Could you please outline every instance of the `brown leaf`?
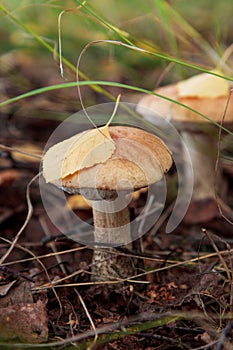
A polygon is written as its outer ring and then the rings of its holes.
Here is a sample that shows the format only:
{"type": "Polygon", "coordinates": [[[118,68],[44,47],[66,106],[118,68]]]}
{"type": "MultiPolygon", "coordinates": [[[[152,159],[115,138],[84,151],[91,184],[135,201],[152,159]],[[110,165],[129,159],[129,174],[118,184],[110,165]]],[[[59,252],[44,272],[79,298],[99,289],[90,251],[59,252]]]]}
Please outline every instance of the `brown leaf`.
{"type": "Polygon", "coordinates": [[[15,284],[16,280],[15,280],[11,282],[3,285],[1,286],[0,287],[0,296],[5,296],[14,284],[15,284]]]}
{"type": "Polygon", "coordinates": [[[26,281],[24,281],[19,284],[17,284],[10,286],[13,288],[9,288],[7,294],[6,292],[5,296],[0,298],[0,308],[3,308],[9,306],[7,305],[11,305],[23,303],[31,303],[33,302],[33,298],[32,296],[30,282],[26,281]]]}

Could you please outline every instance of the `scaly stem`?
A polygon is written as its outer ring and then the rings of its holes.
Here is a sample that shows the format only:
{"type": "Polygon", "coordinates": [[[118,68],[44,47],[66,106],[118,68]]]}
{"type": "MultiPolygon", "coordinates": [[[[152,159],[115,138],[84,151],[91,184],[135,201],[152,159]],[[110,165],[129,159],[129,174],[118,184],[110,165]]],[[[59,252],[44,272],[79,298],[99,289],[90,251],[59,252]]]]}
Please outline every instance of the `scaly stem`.
{"type": "MultiPolygon", "coordinates": [[[[93,201],[93,214],[95,229],[94,233],[95,241],[104,246],[120,246],[125,245],[131,242],[130,221],[129,211],[124,196],[116,198],[118,200],[108,201],[93,201]]],[[[131,258],[116,254],[117,251],[113,248],[103,249],[98,246],[95,249],[93,255],[93,265],[92,270],[93,276],[92,280],[96,281],[100,281],[124,279],[135,274],[135,267],[131,258]]]]}

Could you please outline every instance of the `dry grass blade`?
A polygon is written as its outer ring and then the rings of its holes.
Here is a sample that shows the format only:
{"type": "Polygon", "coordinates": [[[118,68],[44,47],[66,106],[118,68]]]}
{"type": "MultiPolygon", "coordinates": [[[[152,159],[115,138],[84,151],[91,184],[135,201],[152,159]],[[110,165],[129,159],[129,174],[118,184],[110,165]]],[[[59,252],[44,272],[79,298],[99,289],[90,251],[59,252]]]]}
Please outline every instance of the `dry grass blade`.
{"type": "MultiPolygon", "coordinates": [[[[222,126],[219,129],[218,136],[217,153],[217,157],[215,167],[216,179],[217,177],[217,176],[219,165],[221,149],[221,142],[222,128],[224,125],[224,121],[228,106],[230,102],[231,98],[233,94],[233,89],[231,89],[229,93],[225,108],[220,125],[222,126]]],[[[229,224],[233,225],[233,221],[228,218],[224,213],[223,210],[226,209],[225,212],[230,211],[230,208],[223,203],[222,202],[220,198],[218,198],[217,191],[217,181],[215,181],[215,192],[216,200],[219,211],[221,215],[229,224]]],[[[231,216],[233,216],[232,212],[231,211],[231,216]]]]}
{"type": "MultiPolygon", "coordinates": [[[[17,260],[12,261],[8,262],[5,262],[1,265],[6,266],[14,264],[18,264],[32,261],[36,259],[44,259],[59,255],[61,255],[69,253],[73,253],[80,250],[86,249],[86,246],[82,247],[79,247],[62,251],[45,254],[43,255],[39,255],[35,257],[28,258],[17,260]]],[[[29,242],[29,246],[32,246],[32,243],[29,242]]],[[[25,246],[26,246],[25,242],[24,245],[25,246]]],[[[17,243],[16,246],[17,247],[18,247],[17,243]]],[[[41,244],[38,245],[41,246],[41,244]]]]}
{"type": "MultiPolygon", "coordinates": [[[[110,323],[93,331],[88,331],[82,334],[62,340],[55,342],[45,344],[41,344],[33,345],[33,348],[37,349],[42,348],[58,347],[63,346],[84,340],[93,337],[97,334],[99,338],[96,343],[96,345],[119,339],[128,335],[135,334],[139,332],[154,328],[160,327],[181,320],[193,320],[197,318],[201,319],[205,318],[202,314],[198,313],[174,312],[168,312],[159,314],[152,312],[147,312],[145,313],[140,313],[127,319],[120,322],[110,323]],[[103,338],[99,336],[104,335],[103,338]]],[[[11,348],[30,348],[33,344],[12,344],[11,348]]],[[[85,344],[79,343],[78,348],[81,349],[87,349],[87,344],[85,341],[85,344]]],[[[93,343],[91,342],[89,345],[93,343]]]]}
{"type": "MultiPolygon", "coordinates": [[[[233,249],[228,250],[220,251],[217,252],[206,254],[202,256],[198,256],[192,259],[177,262],[175,261],[167,260],[166,263],[169,264],[160,268],[156,268],[149,271],[144,272],[128,278],[129,279],[121,279],[121,282],[140,283],[144,284],[150,282],[143,281],[139,281],[138,278],[164,271],[174,268],[185,266],[193,265],[201,261],[210,259],[220,255],[223,256],[231,255],[233,253],[233,249]]],[[[68,278],[71,278],[76,275],[84,272],[89,273],[83,270],[79,270],[70,275],[60,279],[53,282],[52,286],[55,288],[75,287],[94,285],[114,284],[118,284],[119,280],[112,281],[96,282],[72,283],[64,284],[58,284],[68,278]]],[[[51,288],[47,283],[46,285],[42,285],[38,287],[34,288],[34,290],[41,290],[51,288]]],[[[146,257],[144,259],[155,261],[164,261],[164,260],[146,257]]],[[[128,255],[134,257],[142,258],[142,256],[128,255]]],[[[91,267],[91,265],[88,266],[91,267]]],[[[116,253],[119,254],[121,253],[116,253]]]]}
{"type": "MultiPolygon", "coordinates": [[[[233,283],[232,276],[232,265],[231,268],[231,272],[227,265],[222,255],[214,241],[211,236],[206,229],[202,229],[202,231],[207,237],[214,249],[215,250],[218,257],[224,268],[225,269],[228,280],[230,291],[230,312],[232,312],[233,310],[233,286],[232,281],[233,283]]],[[[230,251],[230,247],[226,244],[229,250],[227,251],[230,251]]],[[[223,241],[222,238],[221,241],[223,241]]]]}
{"type": "MultiPolygon", "coordinates": [[[[52,282],[45,266],[40,260],[40,258],[35,255],[32,251],[27,248],[22,246],[23,245],[17,244],[14,246],[34,257],[32,259],[37,261],[38,263],[42,268],[50,284],[51,286],[52,284],[52,282]]],[[[51,288],[58,302],[60,310],[60,316],[62,312],[62,305],[57,293],[53,286],[51,288]]],[[[10,244],[12,244],[11,241],[10,241],[6,239],[1,237],[1,241],[2,240],[10,244]]],[[[13,261],[12,263],[14,264],[15,262],[13,261]]]]}
{"type": "MultiPolygon", "coordinates": [[[[51,241],[50,245],[56,259],[58,264],[59,265],[61,269],[64,274],[66,273],[66,271],[60,256],[61,255],[57,254],[58,252],[56,246],[53,241],[52,243],[51,241]]],[[[45,219],[42,216],[41,218],[40,216],[39,221],[47,237],[51,236],[47,226],[45,219]]]]}
{"type": "Polygon", "coordinates": [[[87,350],[91,350],[95,345],[97,341],[98,337],[97,329],[96,328],[89,312],[82,297],[76,288],[74,290],[76,294],[77,294],[80,301],[80,303],[81,303],[88,318],[93,329],[95,335],[94,338],[93,342],[88,346],[87,350]]]}
{"type": "Polygon", "coordinates": [[[78,12],[81,8],[81,6],[82,5],[78,6],[77,7],[64,10],[59,14],[58,19],[58,39],[59,57],[59,62],[60,72],[62,79],[64,76],[64,72],[62,58],[62,50],[61,33],[61,21],[62,17],[65,13],[72,12],[78,12]]]}
{"type": "Polygon", "coordinates": [[[18,149],[14,147],[4,146],[6,145],[0,144],[0,149],[4,150],[5,151],[13,152],[17,152],[21,154],[36,158],[41,161],[42,155],[40,155],[33,153],[28,152],[18,149]]]}
{"type": "Polygon", "coordinates": [[[232,330],[233,326],[233,321],[230,321],[227,325],[223,330],[221,333],[221,335],[218,341],[218,346],[217,344],[216,350],[231,349],[232,349],[232,343],[231,345],[228,341],[227,347],[225,348],[224,344],[226,340],[226,338],[230,331],[232,330]]]}
{"type": "Polygon", "coordinates": [[[28,224],[32,216],[33,212],[33,208],[30,197],[30,187],[33,183],[33,182],[39,178],[40,174],[39,172],[38,174],[33,177],[30,181],[27,186],[26,193],[26,198],[27,202],[28,210],[27,216],[24,223],[20,229],[15,236],[15,237],[12,242],[10,247],[5,254],[1,257],[0,262],[0,266],[5,261],[10,254],[14,248],[19,239],[21,234],[24,230],[25,228],[28,224]]]}

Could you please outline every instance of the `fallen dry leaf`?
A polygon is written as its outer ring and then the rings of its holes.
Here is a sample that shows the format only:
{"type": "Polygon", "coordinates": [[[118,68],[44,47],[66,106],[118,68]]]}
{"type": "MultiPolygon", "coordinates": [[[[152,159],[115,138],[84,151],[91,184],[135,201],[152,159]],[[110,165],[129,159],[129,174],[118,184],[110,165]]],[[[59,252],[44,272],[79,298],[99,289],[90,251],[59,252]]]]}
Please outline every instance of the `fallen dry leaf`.
{"type": "Polygon", "coordinates": [[[53,146],[48,150],[43,159],[43,172],[46,182],[52,182],[64,178],[69,175],[71,175],[80,170],[104,162],[111,157],[115,149],[115,145],[110,136],[108,126],[92,129],[76,135],[53,146]]]}
{"type": "Polygon", "coordinates": [[[11,286],[11,287],[5,295],[5,296],[0,298],[0,308],[2,308],[6,307],[10,305],[22,303],[32,303],[33,299],[31,291],[31,286],[29,281],[24,281],[11,286]]]}
{"type": "Polygon", "coordinates": [[[16,280],[14,280],[10,282],[1,286],[0,287],[0,295],[1,297],[5,296],[14,284],[15,284],[16,280]]]}

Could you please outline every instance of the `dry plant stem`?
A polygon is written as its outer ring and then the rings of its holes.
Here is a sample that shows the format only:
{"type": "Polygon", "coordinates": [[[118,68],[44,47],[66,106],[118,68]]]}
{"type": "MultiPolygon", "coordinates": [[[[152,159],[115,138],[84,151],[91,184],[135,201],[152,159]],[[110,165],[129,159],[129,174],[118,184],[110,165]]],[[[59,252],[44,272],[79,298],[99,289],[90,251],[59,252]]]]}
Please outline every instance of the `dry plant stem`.
{"type": "MultiPolygon", "coordinates": [[[[58,295],[55,289],[52,284],[52,282],[49,275],[47,270],[45,266],[40,259],[40,257],[35,255],[32,251],[25,247],[17,243],[16,245],[15,243],[15,247],[23,251],[32,256],[31,260],[35,260],[41,267],[45,274],[53,292],[58,302],[60,310],[60,315],[58,316],[61,316],[62,312],[62,305],[58,295]]],[[[12,244],[12,242],[5,238],[1,237],[1,241],[2,240],[10,244],[12,244]]],[[[11,264],[15,264],[19,262],[16,261],[12,261],[11,264]]],[[[3,266],[8,264],[6,263],[3,266]]]]}
{"type": "MultiPolygon", "coordinates": [[[[216,252],[201,256],[198,253],[198,256],[194,258],[178,262],[166,260],[168,261],[165,261],[171,265],[167,265],[160,268],[156,268],[149,271],[146,271],[142,273],[139,273],[133,276],[134,282],[136,281],[136,278],[140,278],[150,274],[153,274],[182,266],[196,265],[194,264],[201,261],[204,261],[211,258],[217,257],[218,255],[216,252]]],[[[55,288],[74,287],[100,284],[98,281],[78,283],[73,283],[59,284],[68,278],[66,277],[63,278],[52,283],[52,285],[48,285],[48,284],[33,288],[34,291],[48,289],[53,287],[55,288]]],[[[233,254],[233,249],[229,250],[220,251],[220,252],[222,256],[230,256],[232,252],[233,254]]],[[[69,279],[70,278],[84,272],[83,270],[80,270],[68,276],[69,279]]],[[[143,258],[149,260],[163,262],[164,264],[164,260],[151,258],[143,258]]],[[[131,280],[132,280],[129,275],[124,281],[131,280]]],[[[106,284],[110,282],[108,281],[100,282],[106,284]]],[[[136,258],[142,258],[139,256],[133,257],[136,258]]],[[[141,282],[144,284],[147,282],[143,281],[141,282]]],[[[112,284],[116,282],[112,281],[112,284]]]]}
{"type": "MultiPolygon", "coordinates": [[[[185,172],[185,176],[189,176],[191,171],[195,172],[194,173],[194,182],[192,200],[196,202],[208,199],[216,199],[215,189],[216,177],[217,175],[215,171],[216,153],[216,146],[209,136],[205,135],[202,133],[191,133],[188,131],[182,131],[182,136],[187,147],[189,151],[191,157],[193,169],[185,167],[184,172],[185,172]]],[[[224,180],[220,174],[218,174],[221,178],[221,188],[224,188],[224,180]]],[[[220,179],[218,179],[219,184],[220,183],[220,179]]]]}
{"type": "MultiPolygon", "coordinates": [[[[232,312],[233,310],[233,295],[232,290],[233,292],[232,270],[229,269],[226,262],[214,241],[211,236],[207,230],[203,228],[202,231],[207,237],[211,243],[218,256],[220,261],[225,269],[229,284],[230,290],[230,312],[232,312]]],[[[229,247],[228,247],[228,243],[226,248],[231,248],[229,247]]],[[[230,249],[229,250],[230,252],[230,249]]]]}
{"type": "Polygon", "coordinates": [[[89,346],[88,346],[87,350],[91,350],[94,346],[98,338],[98,334],[96,328],[89,312],[81,295],[75,287],[74,289],[75,293],[77,294],[81,304],[82,304],[82,305],[89,320],[95,334],[95,335],[94,339],[91,345],[89,346]]]}
{"type": "MultiPolygon", "coordinates": [[[[126,203],[124,197],[118,197],[117,200],[113,200],[97,201],[93,202],[93,215],[95,230],[94,232],[95,242],[102,243],[108,245],[120,246],[125,245],[131,241],[130,222],[130,217],[128,208],[126,203]]],[[[116,250],[113,248],[104,249],[97,246],[94,250],[93,254],[92,271],[93,275],[92,280],[97,281],[115,280],[129,277],[135,274],[135,268],[131,258],[126,256],[120,256],[110,253],[116,250]]]]}
{"type": "MultiPolygon", "coordinates": [[[[64,266],[64,264],[62,260],[60,255],[57,254],[57,248],[54,242],[50,242],[50,247],[54,254],[55,252],[55,257],[60,268],[64,275],[66,274],[66,270],[64,266]]],[[[44,232],[47,237],[50,237],[50,233],[45,219],[43,216],[40,216],[39,219],[40,224],[44,232]]]]}
{"type": "Polygon", "coordinates": [[[32,216],[33,212],[33,208],[30,197],[30,187],[35,180],[37,180],[40,174],[39,172],[38,174],[33,177],[30,181],[27,186],[26,193],[26,198],[27,202],[28,210],[27,216],[24,223],[20,229],[15,236],[15,237],[12,242],[11,245],[5,254],[1,257],[0,261],[0,265],[4,263],[4,262],[8,257],[14,248],[18,241],[20,237],[22,232],[23,232],[30,220],[32,216]]]}

